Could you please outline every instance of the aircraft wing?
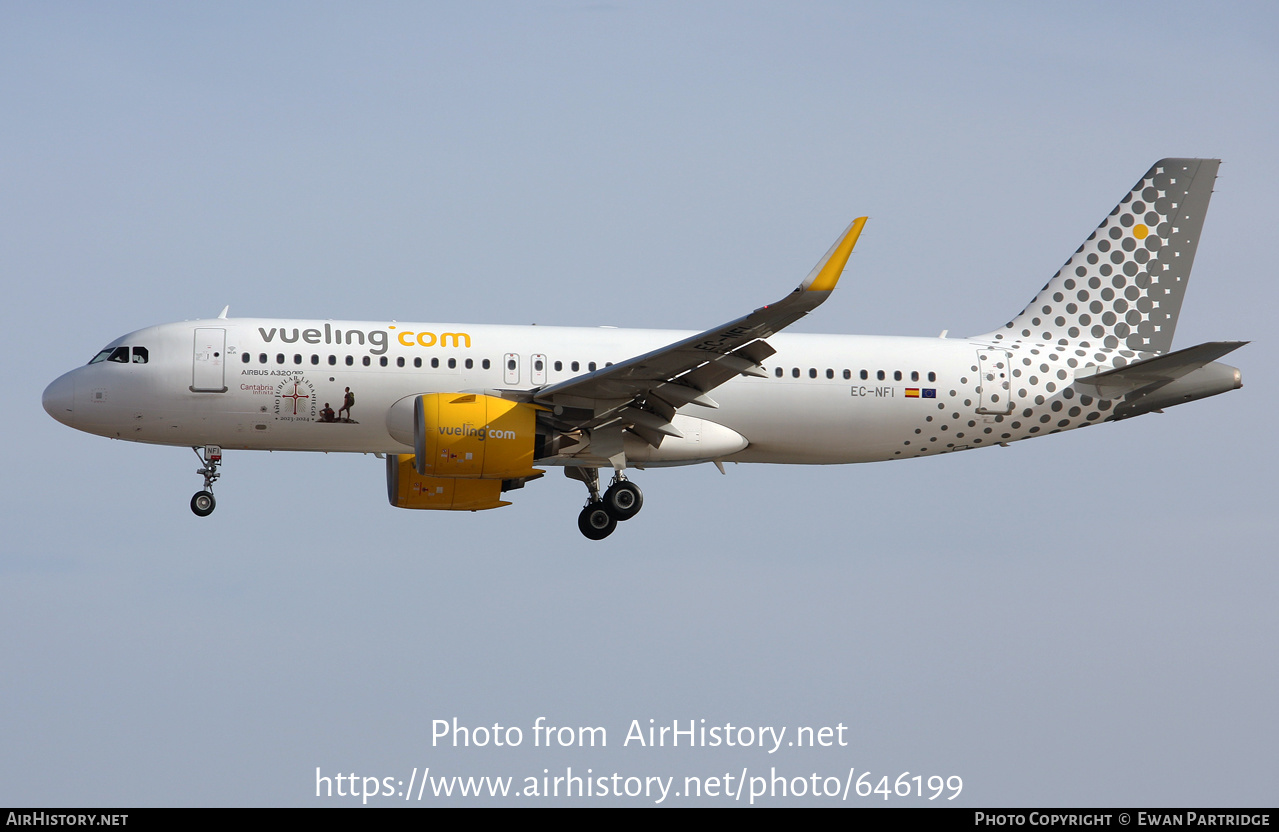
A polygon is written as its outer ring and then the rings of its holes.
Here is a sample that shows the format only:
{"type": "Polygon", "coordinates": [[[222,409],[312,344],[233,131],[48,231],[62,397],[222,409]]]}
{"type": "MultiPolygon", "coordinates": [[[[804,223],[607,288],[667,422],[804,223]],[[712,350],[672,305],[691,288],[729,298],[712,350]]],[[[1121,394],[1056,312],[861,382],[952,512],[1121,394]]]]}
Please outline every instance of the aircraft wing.
{"type": "Polygon", "coordinates": [[[615,427],[629,430],[653,445],[659,444],[663,435],[680,436],[670,423],[676,409],[690,403],[713,408],[718,406],[706,393],[739,374],[763,376],[761,362],[776,352],[763,340],[793,323],[821,304],[836,286],[867,218],[854,220],[803,282],[781,301],[759,308],[745,316],[667,346],[536,391],[533,400],[561,412],[565,409],[580,411],[568,420],[577,428],[615,427]]]}

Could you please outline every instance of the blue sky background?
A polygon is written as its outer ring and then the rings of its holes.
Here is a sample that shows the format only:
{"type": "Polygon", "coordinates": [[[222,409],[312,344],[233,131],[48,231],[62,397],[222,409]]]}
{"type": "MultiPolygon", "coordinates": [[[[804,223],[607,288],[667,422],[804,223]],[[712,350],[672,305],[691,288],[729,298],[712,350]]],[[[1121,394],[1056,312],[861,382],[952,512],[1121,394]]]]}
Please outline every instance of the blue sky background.
{"type": "Polygon", "coordinates": [[[1279,75],[1271,4],[1115,4],[570,3],[0,4],[0,272],[4,280],[8,441],[0,445],[5,540],[0,552],[0,805],[342,805],[315,797],[315,770],[406,779],[415,765],[439,774],[526,776],[592,769],[596,775],[830,774],[961,775],[960,805],[1274,805],[1276,796],[1274,431],[1274,205],[1279,75]],[[587,543],[574,528],[583,489],[553,472],[499,511],[461,515],[397,511],[386,505],[382,462],[361,456],[228,453],[214,516],[195,519],[185,505],[199,484],[191,451],[111,442],[59,426],[39,406],[43,386],[121,334],[150,324],[218,314],[258,316],[707,328],[779,297],[804,276],[852,216],[871,216],[839,291],[797,331],[923,335],[984,333],[1018,312],[1153,161],[1167,155],[1223,158],[1175,344],[1252,339],[1228,360],[1244,370],[1242,391],[1134,420],[980,453],[852,467],[709,466],[638,474],[647,508],[604,544],[587,543]],[[622,749],[628,724],[649,719],[724,725],[848,725],[845,749],[622,749]],[[431,720],[457,718],[464,724],[522,726],[522,748],[431,748],[431,720]],[[529,747],[535,718],[608,728],[609,748],[550,752],[529,747]]]}

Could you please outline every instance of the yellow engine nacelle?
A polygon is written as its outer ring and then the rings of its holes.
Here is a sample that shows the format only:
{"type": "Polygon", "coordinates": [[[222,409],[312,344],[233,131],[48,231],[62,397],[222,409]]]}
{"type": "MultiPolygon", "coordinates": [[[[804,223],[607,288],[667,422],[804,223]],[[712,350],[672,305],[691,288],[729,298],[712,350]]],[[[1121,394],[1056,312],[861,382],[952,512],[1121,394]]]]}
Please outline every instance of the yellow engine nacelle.
{"type": "Polygon", "coordinates": [[[537,407],[481,394],[427,394],[416,397],[414,404],[414,443],[417,475],[425,477],[502,480],[538,476],[541,472],[533,468],[537,407]]]}
{"type": "Polygon", "coordinates": [[[511,504],[500,499],[503,483],[501,479],[467,479],[420,476],[416,470],[414,454],[400,454],[387,456],[387,475],[388,497],[393,506],[410,509],[447,510],[481,510],[495,508],[511,504]]]}

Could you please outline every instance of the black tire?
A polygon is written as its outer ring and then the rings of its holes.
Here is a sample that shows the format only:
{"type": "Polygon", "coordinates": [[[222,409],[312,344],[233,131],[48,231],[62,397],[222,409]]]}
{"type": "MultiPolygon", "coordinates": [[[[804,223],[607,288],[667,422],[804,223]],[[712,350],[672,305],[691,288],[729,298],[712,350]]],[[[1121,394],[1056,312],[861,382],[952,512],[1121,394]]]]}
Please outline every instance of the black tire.
{"type": "Polygon", "coordinates": [[[191,500],[190,506],[193,513],[200,517],[204,517],[210,515],[214,510],[216,506],[216,502],[213,494],[208,491],[200,491],[195,494],[191,500]]]}
{"type": "Polygon", "coordinates": [[[643,505],[643,495],[639,487],[627,480],[622,480],[615,483],[608,488],[603,498],[603,504],[610,515],[619,522],[628,520],[638,514],[643,505]]]}
{"type": "Polygon", "coordinates": [[[579,529],[584,536],[592,540],[602,540],[611,534],[617,527],[617,521],[606,509],[602,502],[595,502],[587,505],[580,514],[578,521],[579,529]]]}

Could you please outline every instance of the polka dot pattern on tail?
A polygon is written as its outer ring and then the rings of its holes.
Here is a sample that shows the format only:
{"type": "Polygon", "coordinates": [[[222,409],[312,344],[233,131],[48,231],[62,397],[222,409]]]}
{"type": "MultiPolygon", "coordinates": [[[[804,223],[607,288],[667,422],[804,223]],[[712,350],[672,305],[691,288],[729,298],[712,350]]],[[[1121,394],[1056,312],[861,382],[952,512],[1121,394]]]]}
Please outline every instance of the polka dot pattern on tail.
{"type": "Polygon", "coordinates": [[[1166,159],[1154,164],[1023,312],[999,330],[980,337],[997,341],[1026,340],[1161,353],[1169,351],[1218,164],[1215,160],[1166,159]]]}

